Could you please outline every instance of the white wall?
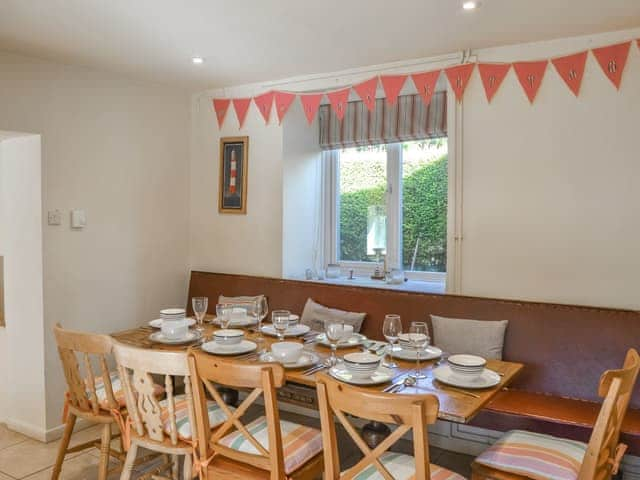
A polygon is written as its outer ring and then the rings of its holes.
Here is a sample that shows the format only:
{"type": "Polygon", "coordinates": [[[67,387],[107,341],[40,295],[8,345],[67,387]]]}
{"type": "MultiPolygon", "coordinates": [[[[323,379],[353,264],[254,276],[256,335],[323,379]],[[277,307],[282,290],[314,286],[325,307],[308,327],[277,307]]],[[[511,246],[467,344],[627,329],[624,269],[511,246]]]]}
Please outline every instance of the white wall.
{"type": "MultiPolygon", "coordinates": [[[[459,294],[640,308],[640,298],[637,294],[637,273],[640,269],[639,191],[631,185],[640,173],[634,128],[640,115],[640,93],[635,86],[640,76],[640,55],[634,43],[620,93],[615,91],[590,55],[580,98],[574,98],[550,64],[536,103],[530,106],[512,71],[489,107],[476,70],[465,95],[460,132],[451,121],[450,132],[461,136],[462,174],[463,221],[459,294]]],[[[276,232],[256,238],[241,258],[233,257],[238,245],[248,241],[241,236],[232,240],[221,237],[222,232],[244,233],[262,225],[265,216],[221,218],[215,211],[216,170],[219,131],[210,103],[210,96],[249,96],[269,89],[269,83],[201,93],[193,100],[192,165],[192,188],[192,207],[191,266],[214,271],[277,275],[283,272],[273,261],[290,249],[289,239],[276,232]],[[269,268],[258,268],[258,258],[268,263],[269,268]]],[[[260,161],[274,166],[272,174],[282,169],[282,161],[288,173],[295,156],[287,152],[304,150],[300,143],[317,139],[317,126],[308,127],[311,133],[295,132],[288,136],[289,120],[285,119],[284,140],[274,120],[266,128],[252,104],[242,135],[250,135],[250,142],[260,144],[260,161]]],[[[480,62],[549,58],[640,36],[640,28],[630,31],[475,51],[480,62]]],[[[249,202],[259,202],[261,213],[278,223],[284,217],[284,229],[297,219],[287,172],[281,179],[270,177],[274,184],[282,182],[286,205],[282,205],[279,189],[253,191],[249,188],[249,202]]],[[[378,67],[357,71],[350,76],[343,72],[304,81],[280,81],[273,87],[295,90],[329,89],[373,76],[378,67]]],[[[231,107],[222,134],[238,134],[235,115],[231,107]]],[[[428,70],[438,65],[414,66],[403,71],[428,70]]],[[[291,261],[283,258],[284,273],[292,272],[291,261]]],[[[250,179],[262,173],[250,162],[250,179]]],[[[306,254],[302,250],[293,248],[297,256],[306,254]]]]}
{"type": "Polygon", "coordinates": [[[59,209],[63,212],[63,225],[43,227],[46,391],[46,424],[49,431],[59,425],[65,385],[51,330],[56,321],[69,328],[107,332],[139,325],[152,318],[162,306],[184,304],[188,277],[188,258],[189,98],[186,93],[162,86],[142,84],[123,77],[76,67],[58,65],[35,59],[1,53],[0,58],[0,130],[35,132],[42,135],[43,211],[59,209]],[[89,224],[83,231],[70,231],[69,210],[73,208],[86,208],[89,224]]]}

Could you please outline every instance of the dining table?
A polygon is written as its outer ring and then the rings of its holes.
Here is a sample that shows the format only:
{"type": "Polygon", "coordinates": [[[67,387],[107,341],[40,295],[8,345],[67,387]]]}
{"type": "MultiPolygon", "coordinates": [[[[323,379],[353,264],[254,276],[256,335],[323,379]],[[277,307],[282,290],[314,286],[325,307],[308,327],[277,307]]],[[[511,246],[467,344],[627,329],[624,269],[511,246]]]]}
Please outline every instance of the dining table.
{"type": "MultiPolygon", "coordinates": [[[[487,360],[486,368],[494,371],[501,377],[498,384],[490,388],[474,389],[455,387],[438,381],[433,374],[434,369],[443,363],[442,359],[435,359],[421,362],[420,368],[425,378],[414,379],[406,384],[402,381],[411,375],[416,367],[416,362],[393,358],[396,364],[390,381],[380,385],[361,387],[381,391],[394,383],[400,386],[396,391],[397,395],[420,394],[431,394],[437,396],[439,403],[439,419],[464,424],[469,423],[479,411],[514,380],[524,366],[520,363],[491,359],[487,360]]],[[[143,349],[186,351],[190,348],[201,348],[203,343],[212,341],[213,333],[221,328],[212,323],[213,316],[208,314],[203,325],[202,338],[190,344],[170,345],[151,340],[150,335],[158,330],[148,325],[110,334],[116,341],[143,349]]],[[[285,377],[287,382],[279,399],[299,405],[317,408],[315,401],[316,372],[307,374],[307,369],[285,369],[285,377]]],[[[305,343],[305,350],[315,353],[323,361],[329,357],[331,350],[327,346],[317,342],[309,335],[302,337],[286,338],[287,341],[297,341],[305,343]]],[[[270,351],[270,345],[279,339],[260,333],[254,328],[247,328],[244,335],[247,340],[255,340],[259,335],[261,340],[258,344],[265,351],[270,351]]],[[[233,362],[260,361],[257,356],[216,356],[215,358],[233,362]]],[[[354,347],[338,348],[338,358],[348,353],[364,351],[361,345],[354,347]]]]}

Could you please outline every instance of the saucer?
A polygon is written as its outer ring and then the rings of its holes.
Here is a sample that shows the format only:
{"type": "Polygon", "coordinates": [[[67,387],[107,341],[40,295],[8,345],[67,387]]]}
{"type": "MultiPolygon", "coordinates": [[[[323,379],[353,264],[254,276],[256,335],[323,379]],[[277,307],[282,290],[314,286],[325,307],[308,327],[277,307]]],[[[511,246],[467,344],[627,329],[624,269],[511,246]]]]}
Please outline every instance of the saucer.
{"type": "MultiPolygon", "coordinates": [[[[287,328],[284,334],[285,337],[295,337],[304,335],[310,331],[310,326],[302,324],[298,324],[287,328]]],[[[262,332],[266,335],[273,336],[277,336],[277,332],[272,324],[262,326],[262,332]]]]}
{"type": "MultiPolygon", "coordinates": [[[[418,351],[411,349],[405,349],[396,345],[390,353],[394,358],[413,361],[417,360],[418,351]]],[[[419,351],[421,361],[426,361],[438,358],[442,356],[442,350],[434,346],[429,346],[424,349],[419,351]]]]}
{"type": "Polygon", "coordinates": [[[433,369],[433,374],[435,378],[442,383],[457,387],[472,389],[481,389],[493,387],[497,385],[501,382],[501,377],[495,372],[485,368],[479,377],[473,378],[471,379],[461,375],[459,375],[452,371],[449,365],[443,365],[433,369]]]}
{"type": "MultiPolygon", "coordinates": [[[[348,340],[342,340],[337,343],[337,348],[346,348],[355,347],[360,345],[364,343],[367,339],[367,337],[361,334],[357,333],[353,333],[348,340]]],[[[324,346],[330,347],[331,343],[328,341],[325,333],[321,333],[315,338],[316,342],[324,346]]]]}
{"type": "Polygon", "coordinates": [[[185,337],[177,339],[171,339],[166,337],[162,331],[156,332],[149,335],[149,339],[153,342],[165,344],[170,345],[177,345],[191,343],[198,340],[202,337],[202,332],[195,330],[189,330],[185,337]]]}
{"type": "MultiPolygon", "coordinates": [[[[320,363],[320,357],[316,354],[312,352],[304,351],[296,362],[292,363],[281,363],[285,369],[296,369],[309,367],[312,365],[320,363]]],[[[272,352],[266,352],[261,354],[259,360],[262,362],[273,362],[280,363],[274,356],[272,352]]]]}
{"type": "MultiPolygon", "coordinates": [[[[163,319],[157,319],[153,320],[148,323],[151,327],[159,329],[163,326],[162,325],[163,319]]],[[[187,320],[187,326],[189,327],[193,326],[196,322],[195,318],[188,317],[184,319],[187,320]]]]}
{"type": "Polygon", "coordinates": [[[392,369],[380,366],[369,378],[353,378],[352,374],[342,365],[337,365],[329,369],[328,373],[335,378],[346,383],[365,386],[382,384],[390,381],[394,377],[394,372],[392,369]]]}
{"type": "Polygon", "coordinates": [[[242,340],[240,343],[232,345],[222,345],[214,341],[210,341],[203,344],[201,348],[204,351],[211,354],[228,356],[237,355],[248,353],[253,351],[257,348],[257,344],[248,340],[242,340]]]}

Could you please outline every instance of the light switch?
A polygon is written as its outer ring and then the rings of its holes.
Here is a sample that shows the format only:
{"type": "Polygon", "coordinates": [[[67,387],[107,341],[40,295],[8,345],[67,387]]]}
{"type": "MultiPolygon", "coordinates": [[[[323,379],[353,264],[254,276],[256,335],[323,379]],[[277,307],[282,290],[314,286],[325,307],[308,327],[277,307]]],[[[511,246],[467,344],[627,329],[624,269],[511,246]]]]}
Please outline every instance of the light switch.
{"type": "Polygon", "coordinates": [[[76,229],[83,229],[86,225],[86,214],[85,210],[79,209],[75,209],[71,211],[71,228],[76,229]]]}
{"type": "Polygon", "coordinates": [[[49,211],[48,214],[48,225],[54,226],[59,225],[61,225],[61,219],[62,215],[60,211],[60,210],[55,209],[57,210],[49,211]]]}

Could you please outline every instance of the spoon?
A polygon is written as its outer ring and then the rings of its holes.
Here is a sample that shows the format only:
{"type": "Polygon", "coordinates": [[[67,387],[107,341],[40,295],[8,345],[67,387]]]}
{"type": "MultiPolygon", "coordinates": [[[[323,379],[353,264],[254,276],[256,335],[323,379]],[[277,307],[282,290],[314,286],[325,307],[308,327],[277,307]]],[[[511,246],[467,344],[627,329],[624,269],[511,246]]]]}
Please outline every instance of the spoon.
{"type": "Polygon", "coordinates": [[[397,393],[399,392],[406,387],[410,387],[414,386],[417,382],[417,379],[414,377],[409,375],[405,378],[403,382],[397,386],[398,387],[393,390],[392,389],[392,393],[397,393]]]}

